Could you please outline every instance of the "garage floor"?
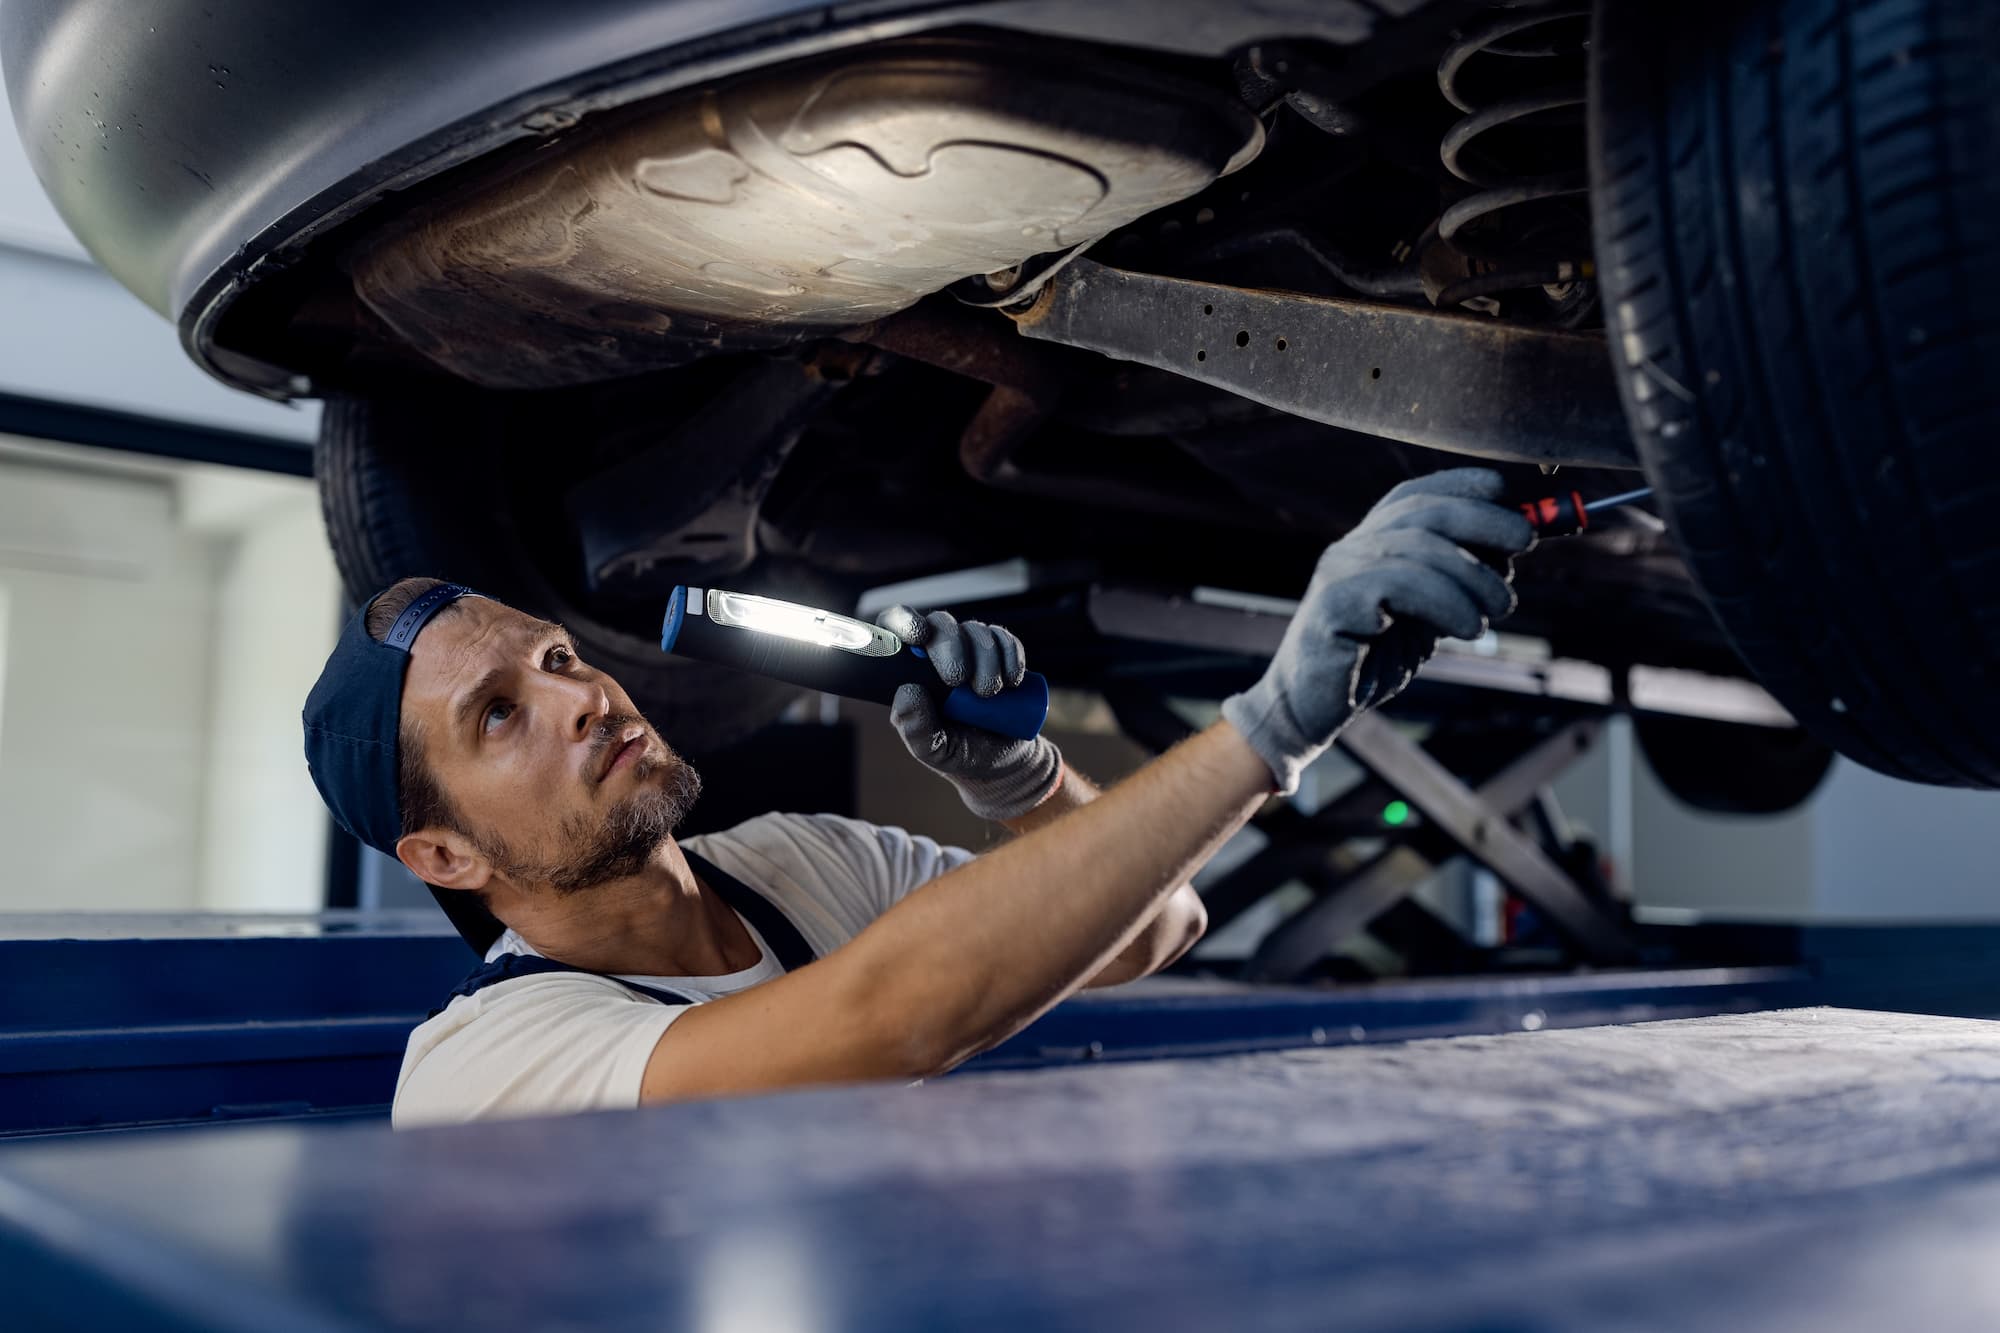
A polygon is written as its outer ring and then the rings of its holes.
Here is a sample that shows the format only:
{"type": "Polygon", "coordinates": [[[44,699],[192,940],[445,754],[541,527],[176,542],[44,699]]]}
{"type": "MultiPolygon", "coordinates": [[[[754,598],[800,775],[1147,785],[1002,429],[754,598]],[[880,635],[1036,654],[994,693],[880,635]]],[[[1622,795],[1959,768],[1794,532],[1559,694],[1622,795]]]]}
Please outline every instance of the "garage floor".
{"type": "Polygon", "coordinates": [[[958,1077],[917,1090],[877,1087],[396,1135],[379,1125],[246,1127],[16,1145],[0,1151],[0,1269],[14,1307],[76,1327],[256,1329],[671,1328],[710,1329],[1403,1329],[1992,1328],[2000,1318],[2000,1024],[1820,1009],[1426,1042],[958,1077]]]}

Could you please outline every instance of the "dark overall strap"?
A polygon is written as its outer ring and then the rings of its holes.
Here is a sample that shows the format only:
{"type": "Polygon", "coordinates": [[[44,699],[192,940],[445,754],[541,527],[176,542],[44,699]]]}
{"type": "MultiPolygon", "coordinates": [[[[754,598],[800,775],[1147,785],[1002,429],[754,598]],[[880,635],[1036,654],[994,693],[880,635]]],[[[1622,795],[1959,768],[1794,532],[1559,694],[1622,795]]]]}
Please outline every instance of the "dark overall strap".
{"type": "Polygon", "coordinates": [[[789,918],[763,894],[726,873],[709,861],[684,847],[683,855],[699,876],[718,892],[725,902],[756,929],[770,947],[784,971],[793,971],[815,960],[817,954],[789,918]]]}
{"type": "Polygon", "coordinates": [[[455,998],[467,996],[501,982],[525,976],[560,973],[600,976],[668,1005],[686,1005],[692,1002],[690,997],[606,974],[596,973],[565,963],[539,956],[507,954],[474,970],[447,997],[445,1005],[431,1011],[428,1017],[435,1018],[455,998]]]}
{"type": "MultiPolygon", "coordinates": [[[[765,896],[684,847],[683,854],[700,877],[719,893],[726,903],[758,931],[784,971],[791,971],[814,960],[817,954],[789,919],[765,896]]],[[[509,954],[478,967],[455,988],[445,1002],[518,977],[557,973],[601,976],[670,1006],[691,1004],[690,997],[607,974],[598,973],[540,956],[509,954]]],[[[428,1015],[435,1018],[445,1007],[441,1006],[428,1015]]]]}

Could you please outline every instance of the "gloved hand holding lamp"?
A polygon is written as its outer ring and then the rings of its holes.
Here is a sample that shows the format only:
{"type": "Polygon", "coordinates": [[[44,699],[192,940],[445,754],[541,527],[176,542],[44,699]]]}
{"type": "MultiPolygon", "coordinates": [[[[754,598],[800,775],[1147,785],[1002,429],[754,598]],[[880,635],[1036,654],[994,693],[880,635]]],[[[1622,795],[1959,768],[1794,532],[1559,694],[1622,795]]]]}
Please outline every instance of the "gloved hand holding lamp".
{"type": "MultiPolygon", "coordinates": [[[[954,784],[968,811],[998,823],[1022,818],[1053,793],[1063,773],[1062,753],[1046,736],[1016,739],[943,718],[928,690],[908,683],[896,691],[890,720],[913,757],[954,784]]],[[[1020,685],[1027,672],[1025,652],[1018,638],[1004,628],[975,621],[960,622],[946,611],[923,614],[907,606],[894,606],[878,614],[876,623],[896,634],[907,645],[922,648],[946,686],[969,686],[980,698],[990,698],[1005,688],[1020,685]]]]}

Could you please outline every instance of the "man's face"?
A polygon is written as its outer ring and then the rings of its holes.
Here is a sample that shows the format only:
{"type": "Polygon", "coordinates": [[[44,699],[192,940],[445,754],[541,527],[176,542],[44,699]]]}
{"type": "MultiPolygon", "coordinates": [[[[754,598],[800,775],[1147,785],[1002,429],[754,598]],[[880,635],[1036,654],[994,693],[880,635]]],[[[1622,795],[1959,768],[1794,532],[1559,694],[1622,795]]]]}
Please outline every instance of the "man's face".
{"type": "Polygon", "coordinates": [[[699,776],[646,723],[615,679],[582,663],[566,631],[488,599],[467,597],[425,629],[414,643],[402,697],[402,718],[414,731],[431,772],[464,826],[461,830],[500,873],[522,887],[572,892],[638,872],[687,812],[699,791],[699,776]]]}

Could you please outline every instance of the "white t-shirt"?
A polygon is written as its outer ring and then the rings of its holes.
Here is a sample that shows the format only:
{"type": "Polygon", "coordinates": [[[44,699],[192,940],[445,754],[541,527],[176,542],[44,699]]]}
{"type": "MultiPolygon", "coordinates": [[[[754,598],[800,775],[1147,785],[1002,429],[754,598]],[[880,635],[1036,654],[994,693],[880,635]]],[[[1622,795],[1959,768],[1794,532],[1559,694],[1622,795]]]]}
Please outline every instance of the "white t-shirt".
{"type": "MultiPolygon", "coordinates": [[[[415,1029],[407,1042],[391,1119],[397,1127],[637,1106],[644,1068],[661,1035],[687,1008],[662,1004],[605,977],[558,973],[513,978],[451,1000],[444,1010],[415,1029]]],[[[973,854],[900,829],[831,815],[766,814],[725,831],[687,838],[682,844],[770,898],[821,957],[837,949],[917,886],[972,859],[973,854]]],[[[743,990],[782,974],[762,935],[745,922],[762,955],[754,966],[722,977],[631,976],[631,980],[699,1002],[743,990]]],[[[487,959],[537,952],[510,929],[488,950],[487,959]]]]}

